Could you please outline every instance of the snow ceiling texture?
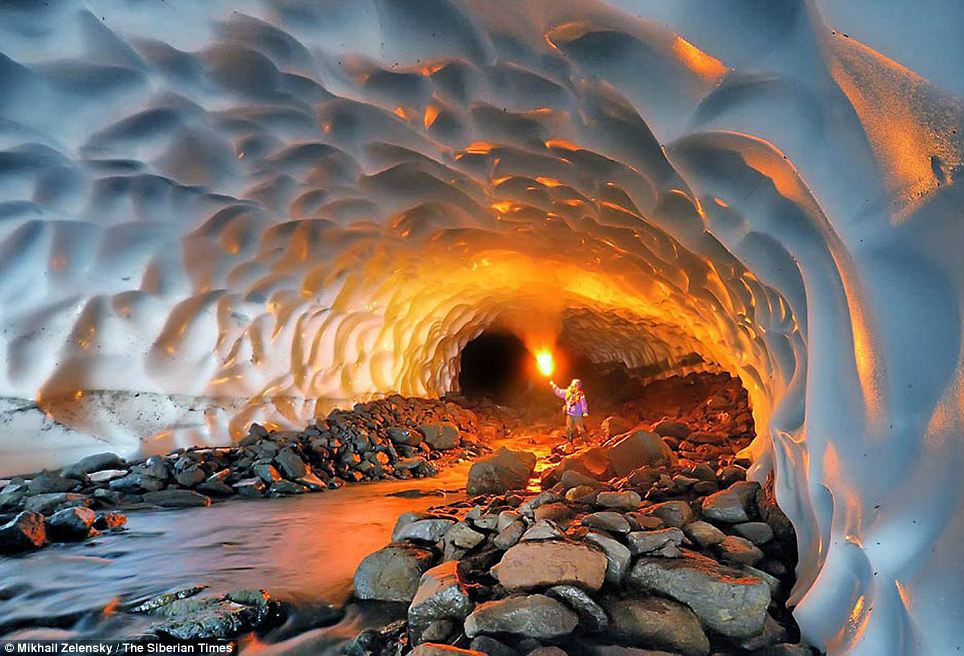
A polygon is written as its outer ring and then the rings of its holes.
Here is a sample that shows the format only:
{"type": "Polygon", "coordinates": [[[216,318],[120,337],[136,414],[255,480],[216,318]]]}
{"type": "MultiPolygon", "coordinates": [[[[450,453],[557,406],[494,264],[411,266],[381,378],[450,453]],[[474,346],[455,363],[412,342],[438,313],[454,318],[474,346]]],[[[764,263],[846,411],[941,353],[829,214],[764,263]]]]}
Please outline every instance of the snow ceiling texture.
{"type": "Polygon", "coordinates": [[[750,392],[758,425],[756,476],[775,470],[778,497],[797,528],[801,558],[795,613],[807,639],[837,654],[950,654],[961,648],[964,616],[961,300],[964,287],[962,162],[964,6],[958,2],[733,0],[544,1],[474,0],[67,1],[3,3],[0,13],[0,470],[11,474],[111,448],[123,453],[229,441],[252,419],[296,427],[330,406],[392,393],[437,395],[457,383],[459,349],[488,326],[509,326],[535,347],[562,333],[585,335],[591,357],[670,368],[697,352],[708,365],[739,374],[750,392]]]}

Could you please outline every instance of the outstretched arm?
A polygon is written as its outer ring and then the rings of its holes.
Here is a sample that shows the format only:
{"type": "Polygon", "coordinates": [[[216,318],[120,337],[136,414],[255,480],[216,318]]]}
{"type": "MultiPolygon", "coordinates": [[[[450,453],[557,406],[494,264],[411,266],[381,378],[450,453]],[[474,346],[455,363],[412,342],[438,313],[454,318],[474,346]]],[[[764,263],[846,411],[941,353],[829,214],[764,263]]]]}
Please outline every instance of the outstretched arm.
{"type": "Polygon", "coordinates": [[[561,399],[565,399],[565,391],[557,386],[554,381],[550,380],[550,384],[553,391],[555,395],[561,399]]]}

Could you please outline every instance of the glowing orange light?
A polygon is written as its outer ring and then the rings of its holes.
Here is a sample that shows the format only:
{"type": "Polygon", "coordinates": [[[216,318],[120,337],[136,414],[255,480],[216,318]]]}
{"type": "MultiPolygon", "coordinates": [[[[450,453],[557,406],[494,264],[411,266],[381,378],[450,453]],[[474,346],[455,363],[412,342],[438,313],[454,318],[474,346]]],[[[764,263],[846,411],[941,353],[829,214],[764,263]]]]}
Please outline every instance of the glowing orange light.
{"type": "Polygon", "coordinates": [[[548,350],[541,350],[535,354],[538,370],[542,375],[547,377],[551,375],[554,369],[554,361],[552,353],[548,350]]]}

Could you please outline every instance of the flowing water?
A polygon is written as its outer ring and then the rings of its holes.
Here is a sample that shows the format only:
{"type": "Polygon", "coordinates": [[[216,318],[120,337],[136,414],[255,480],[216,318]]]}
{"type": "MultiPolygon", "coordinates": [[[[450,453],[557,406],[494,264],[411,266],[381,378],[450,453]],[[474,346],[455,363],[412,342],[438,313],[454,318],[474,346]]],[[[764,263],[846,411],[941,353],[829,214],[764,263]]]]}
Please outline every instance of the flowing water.
{"type": "MultiPolygon", "coordinates": [[[[328,606],[342,606],[350,599],[353,573],[362,558],[388,543],[397,516],[462,498],[469,463],[463,461],[428,479],[363,483],[319,494],[261,500],[234,499],[205,508],[131,511],[125,533],[105,534],[83,543],[55,545],[21,556],[0,558],[0,638],[89,638],[112,639],[145,631],[151,622],[143,617],[115,611],[116,606],[202,583],[215,593],[246,588],[261,588],[296,607],[294,623],[260,641],[248,641],[243,650],[249,653],[337,653],[341,644],[364,628],[383,624],[391,613],[400,610],[373,604],[349,604],[342,619],[332,626],[311,628],[325,622],[328,606]]],[[[514,448],[525,448],[544,456],[550,442],[520,436],[508,440],[514,448]]]]}

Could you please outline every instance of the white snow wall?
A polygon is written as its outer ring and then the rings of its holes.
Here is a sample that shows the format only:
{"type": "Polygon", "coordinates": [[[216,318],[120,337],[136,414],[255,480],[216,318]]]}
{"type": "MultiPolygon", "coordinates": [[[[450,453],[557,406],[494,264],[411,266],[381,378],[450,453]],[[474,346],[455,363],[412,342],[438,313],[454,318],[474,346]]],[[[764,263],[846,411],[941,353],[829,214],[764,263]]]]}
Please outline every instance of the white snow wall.
{"type": "Polygon", "coordinates": [[[453,387],[461,347],[491,324],[509,325],[533,345],[551,344],[565,320],[588,338],[600,360],[620,357],[631,366],[671,362],[692,352],[744,379],[760,429],[757,476],[775,470],[779,500],[797,527],[801,557],[795,614],[807,638],[834,654],[947,656],[961,649],[964,602],[961,303],[964,287],[962,170],[964,3],[947,1],[593,0],[232,0],[63,0],[0,4],[0,474],[59,464],[106,447],[125,453],[231,440],[251,419],[297,426],[330,407],[394,392],[434,395],[453,387]]]}

